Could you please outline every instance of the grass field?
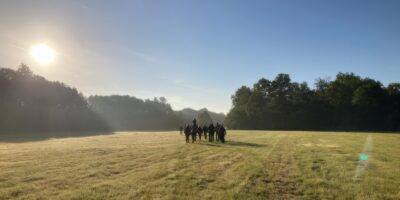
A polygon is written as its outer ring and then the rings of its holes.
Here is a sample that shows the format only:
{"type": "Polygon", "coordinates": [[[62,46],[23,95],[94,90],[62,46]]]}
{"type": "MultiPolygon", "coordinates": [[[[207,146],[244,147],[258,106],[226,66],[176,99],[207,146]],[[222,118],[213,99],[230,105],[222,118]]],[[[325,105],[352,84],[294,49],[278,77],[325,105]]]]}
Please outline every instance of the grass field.
{"type": "Polygon", "coordinates": [[[0,199],[218,199],[400,199],[400,134],[309,132],[263,131],[229,131],[226,145],[212,143],[186,144],[182,136],[174,132],[149,132],[145,133],[127,132],[96,136],[41,140],[31,141],[0,139],[0,199]],[[367,161],[359,161],[363,149],[368,157],[367,161]]]}

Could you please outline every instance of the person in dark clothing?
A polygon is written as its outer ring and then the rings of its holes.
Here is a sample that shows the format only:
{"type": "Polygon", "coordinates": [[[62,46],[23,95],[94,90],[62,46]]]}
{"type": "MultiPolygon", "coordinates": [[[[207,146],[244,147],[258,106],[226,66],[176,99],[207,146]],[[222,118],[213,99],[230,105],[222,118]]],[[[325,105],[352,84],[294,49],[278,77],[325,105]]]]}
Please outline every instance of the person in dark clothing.
{"type": "Polygon", "coordinates": [[[216,137],[215,135],[216,139],[215,137],[217,143],[219,140],[219,133],[220,125],[221,124],[217,123],[215,128],[216,134],[215,133],[216,137]]]}
{"type": "Polygon", "coordinates": [[[190,131],[191,131],[189,125],[186,125],[185,129],[184,130],[185,137],[186,139],[186,143],[189,143],[190,131]]]}
{"type": "Polygon", "coordinates": [[[214,141],[214,137],[215,129],[213,124],[210,124],[208,128],[209,138],[209,142],[213,142],[214,141]]]}
{"type": "Polygon", "coordinates": [[[223,125],[220,125],[219,129],[218,130],[219,140],[223,143],[225,143],[225,140],[226,130],[223,125]]]}
{"type": "Polygon", "coordinates": [[[197,131],[198,128],[196,124],[195,123],[192,127],[191,132],[192,138],[192,142],[193,144],[196,140],[197,133],[198,129],[197,131]]]}
{"type": "Polygon", "coordinates": [[[203,130],[201,126],[199,126],[198,129],[197,134],[198,132],[199,140],[200,141],[201,141],[201,137],[203,132],[203,130]]]}
{"type": "Polygon", "coordinates": [[[205,140],[207,140],[208,127],[205,125],[203,127],[203,132],[205,140]]]}

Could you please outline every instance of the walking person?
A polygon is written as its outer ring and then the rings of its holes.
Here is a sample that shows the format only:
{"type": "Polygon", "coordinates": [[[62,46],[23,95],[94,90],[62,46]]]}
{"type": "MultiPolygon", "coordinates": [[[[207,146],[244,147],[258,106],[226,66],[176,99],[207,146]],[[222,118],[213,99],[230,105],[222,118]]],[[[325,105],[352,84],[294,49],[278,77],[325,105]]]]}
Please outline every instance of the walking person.
{"type": "Polygon", "coordinates": [[[205,140],[207,141],[207,138],[208,128],[205,124],[203,127],[203,132],[205,140]]]}
{"type": "Polygon", "coordinates": [[[223,125],[223,123],[219,128],[218,134],[219,136],[220,141],[223,143],[225,143],[225,140],[226,130],[223,125]]]}
{"type": "Polygon", "coordinates": [[[215,129],[213,124],[210,124],[208,128],[209,136],[209,142],[213,142],[214,141],[214,137],[215,129]]]}
{"type": "Polygon", "coordinates": [[[197,138],[196,139],[197,135],[197,130],[198,128],[196,124],[194,124],[191,129],[192,141],[193,144],[195,142],[197,138]]]}
{"type": "Polygon", "coordinates": [[[197,134],[198,132],[199,139],[199,143],[201,141],[201,137],[203,132],[203,130],[201,126],[199,126],[198,129],[197,134]]]}
{"type": "Polygon", "coordinates": [[[220,125],[221,124],[217,123],[215,129],[216,132],[215,136],[216,142],[219,142],[219,133],[220,125]]]}
{"type": "Polygon", "coordinates": [[[190,133],[191,130],[190,129],[189,125],[186,125],[186,126],[184,130],[185,137],[186,139],[186,143],[189,143],[190,133]]]}

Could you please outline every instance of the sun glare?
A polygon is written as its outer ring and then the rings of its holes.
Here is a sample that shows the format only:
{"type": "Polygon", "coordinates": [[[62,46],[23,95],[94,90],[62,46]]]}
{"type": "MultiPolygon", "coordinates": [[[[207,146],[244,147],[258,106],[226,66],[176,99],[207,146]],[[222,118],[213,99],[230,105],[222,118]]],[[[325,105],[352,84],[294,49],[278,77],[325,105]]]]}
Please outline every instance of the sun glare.
{"type": "Polygon", "coordinates": [[[45,44],[40,44],[32,46],[31,51],[31,55],[37,63],[45,65],[51,63],[54,59],[55,55],[55,51],[52,48],[45,44]]]}

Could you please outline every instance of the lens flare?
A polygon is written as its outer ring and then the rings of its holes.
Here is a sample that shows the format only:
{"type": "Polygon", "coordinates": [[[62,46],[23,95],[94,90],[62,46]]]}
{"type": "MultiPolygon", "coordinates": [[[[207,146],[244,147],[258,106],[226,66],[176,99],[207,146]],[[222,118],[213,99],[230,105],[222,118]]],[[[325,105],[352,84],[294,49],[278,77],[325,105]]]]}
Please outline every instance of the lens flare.
{"type": "Polygon", "coordinates": [[[364,153],[362,156],[361,154],[361,159],[362,161],[366,161],[367,159],[367,157],[364,153]]]}

